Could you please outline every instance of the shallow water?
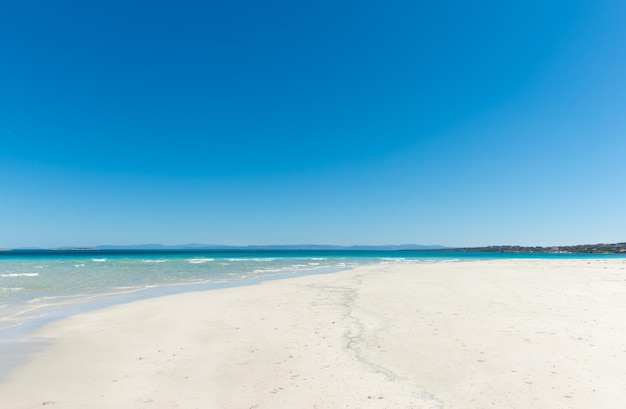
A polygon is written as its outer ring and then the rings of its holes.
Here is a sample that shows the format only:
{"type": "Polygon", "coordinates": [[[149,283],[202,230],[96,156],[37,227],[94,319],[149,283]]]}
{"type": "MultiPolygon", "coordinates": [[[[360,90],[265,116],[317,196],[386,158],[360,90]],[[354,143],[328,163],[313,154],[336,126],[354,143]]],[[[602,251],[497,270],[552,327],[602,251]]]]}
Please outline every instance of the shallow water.
{"type": "Polygon", "coordinates": [[[24,359],[26,353],[42,346],[41,341],[28,336],[33,330],[46,323],[84,311],[147,298],[179,293],[253,284],[266,280],[294,277],[299,275],[328,273],[361,265],[382,265],[392,263],[428,263],[470,260],[517,258],[612,258],[621,256],[609,255],[590,255],[519,253],[483,253],[423,251],[129,251],[18,251],[0,252],[0,380],[24,359]]]}
{"type": "MultiPolygon", "coordinates": [[[[0,331],[7,328],[26,325],[32,320],[40,321],[49,317],[55,317],[63,309],[70,310],[69,306],[92,305],[100,306],[169,293],[206,289],[216,285],[238,285],[265,279],[287,277],[304,273],[313,273],[346,268],[358,265],[381,264],[392,262],[417,263],[471,259],[526,258],[530,257],[549,258],[599,257],[595,255],[482,253],[427,251],[255,251],[241,250],[219,251],[167,251],[121,250],[49,251],[9,251],[0,253],[0,331]]],[[[73,306],[72,310],[81,309],[73,306]]]]}

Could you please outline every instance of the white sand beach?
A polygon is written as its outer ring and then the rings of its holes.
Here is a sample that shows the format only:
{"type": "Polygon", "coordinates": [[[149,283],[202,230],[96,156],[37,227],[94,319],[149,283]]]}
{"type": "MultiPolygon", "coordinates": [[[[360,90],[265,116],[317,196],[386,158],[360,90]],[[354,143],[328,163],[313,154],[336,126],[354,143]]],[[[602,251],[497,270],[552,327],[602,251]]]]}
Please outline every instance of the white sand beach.
{"type": "Polygon", "coordinates": [[[370,266],[338,273],[264,282],[258,285],[154,298],[83,313],[44,326],[35,336],[46,343],[0,385],[0,405],[3,409],[60,408],[203,408],[235,409],[354,408],[546,408],[624,408],[626,400],[626,259],[530,260],[472,261],[370,266]]]}

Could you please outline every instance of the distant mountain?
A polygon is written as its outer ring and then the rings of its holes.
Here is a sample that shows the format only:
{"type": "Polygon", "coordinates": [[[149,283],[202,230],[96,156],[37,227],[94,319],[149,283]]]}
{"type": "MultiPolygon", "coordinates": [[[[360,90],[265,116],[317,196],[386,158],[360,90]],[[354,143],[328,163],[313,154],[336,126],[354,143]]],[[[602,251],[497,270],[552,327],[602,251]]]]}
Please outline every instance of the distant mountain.
{"type": "Polygon", "coordinates": [[[194,244],[176,245],[148,244],[139,244],[137,245],[101,245],[93,247],[99,250],[125,250],[123,249],[132,250],[165,250],[169,249],[173,250],[178,249],[195,249],[218,248],[222,248],[227,246],[194,244]]]}
{"type": "Polygon", "coordinates": [[[348,246],[307,244],[299,245],[255,245],[239,246],[190,243],[192,244],[172,245],[150,244],[126,245],[101,245],[93,248],[100,250],[432,250],[445,249],[446,247],[438,245],[421,245],[413,244],[391,245],[356,245],[348,246]]]}
{"type": "Polygon", "coordinates": [[[434,245],[403,244],[399,245],[355,245],[347,246],[311,244],[289,245],[252,245],[240,246],[213,244],[206,244],[191,243],[176,245],[148,244],[126,245],[103,245],[92,247],[69,246],[50,249],[31,247],[26,247],[11,249],[0,249],[0,251],[25,251],[84,250],[207,250],[341,250],[386,251],[405,251],[438,250],[443,252],[456,251],[466,252],[545,253],[584,253],[607,254],[626,254],[626,243],[600,244],[591,244],[567,246],[552,246],[548,247],[532,246],[503,245],[482,247],[467,247],[463,248],[434,245]]]}

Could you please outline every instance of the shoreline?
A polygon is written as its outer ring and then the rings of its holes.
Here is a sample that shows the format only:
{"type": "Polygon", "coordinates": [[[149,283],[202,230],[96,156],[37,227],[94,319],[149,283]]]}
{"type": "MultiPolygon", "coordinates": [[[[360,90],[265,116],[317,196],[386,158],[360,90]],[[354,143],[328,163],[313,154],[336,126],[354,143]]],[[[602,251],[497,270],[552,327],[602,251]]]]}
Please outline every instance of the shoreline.
{"type": "MultiPolygon", "coordinates": [[[[277,274],[273,273],[256,276],[258,266],[245,266],[222,276],[202,278],[196,275],[192,279],[169,282],[163,281],[163,277],[153,280],[129,282],[129,286],[111,287],[111,283],[95,282],[93,289],[75,288],[75,282],[69,282],[67,288],[59,275],[59,269],[84,267],[87,261],[105,261],[106,259],[92,259],[93,254],[79,259],[74,258],[76,251],[58,250],[45,250],[48,256],[53,257],[59,253],[69,253],[62,258],[54,261],[65,261],[67,265],[58,265],[42,274],[31,269],[49,268],[35,258],[25,257],[23,261],[34,262],[30,267],[0,265],[7,274],[1,274],[3,281],[23,276],[36,276],[38,281],[44,277],[56,277],[56,281],[2,283],[10,287],[0,287],[0,291],[20,291],[17,297],[0,300],[0,333],[25,324],[29,327],[36,327],[46,322],[84,311],[137,300],[176,293],[210,290],[224,282],[228,286],[246,285],[248,279],[254,283],[264,280],[281,279],[307,274],[318,274],[330,270],[350,268],[364,260],[416,262],[476,261],[498,259],[603,259],[626,258],[626,256],[614,254],[558,254],[508,253],[503,257],[502,253],[437,252],[441,257],[430,258],[422,256],[433,251],[422,251],[419,257],[401,257],[415,252],[400,251],[394,252],[386,251],[368,252],[362,251],[334,252],[345,256],[358,253],[366,256],[353,258],[356,264],[339,263],[327,265],[320,268],[302,269],[303,265],[279,266],[284,271],[277,274]],[[48,294],[44,292],[28,292],[32,287],[53,290],[48,294]],[[50,313],[54,317],[46,318],[50,313]],[[65,313],[66,308],[72,311],[65,313]]],[[[329,251],[264,251],[264,255],[276,256],[268,259],[296,259],[295,254],[308,260],[319,260],[315,256],[328,256],[329,251]]],[[[103,255],[124,256],[110,260],[133,260],[151,262],[156,260],[141,260],[142,258],[162,255],[164,251],[136,251],[118,250],[114,251],[104,251],[103,255]]],[[[226,254],[230,256],[232,252],[216,251],[171,251],[167,254],[180,256],[169,261],[185,261],[184,255],[207,256],[214,257],[226,254]]],[[[140,263],[132,268],[138,276],[149,276],[154,271],[142,271],[140,263]]],[[[258,251],[239,259],[226,258],[226,261],[261,260],[250,256],[258,255],[258,251]]],[[[113,266],[113,270],[121,270],[130,266],[113,266]]],[[[220,264],[220,257],[209,259],[220,264]]],[[[321,259],[334,260],[334,253],[332,257],[321,259]]],[[[350,258],[342,257],[336,260],[345,260],[350,258]]],[[[186,259],[193,264],[195,259],[186,259]]],[[[22,251],[27,255],[33,251],[22,251]]],[[[33,252],[39,254],[41,250],[33,252]]]]}
{"type": "MultiPolygon", "coordinates": [[[[144,288],[139,288],[126,292],[105,293],[81,296],[76,294],[76,300],[65,303],[53,303],[36,307],[29,310],[20,311],[17,315],[23,315],[20,321],[11,326],[0,327],[0,361],[2,365],[0,369],[0,384],[21,362],[25,362],[34,349],[38,347],[37,342],[32,340],[34,334],[41,328],[76,315],[150,299],[225,289],[259,285],[266,281],[283,280],[305,276],[330,274],[351,269],[347,267],[326,267],[316,269],[292,271],[270,276],[240,278],[229,280],[222,279],[197,283],[177,283],[156,285],[144,288]],[[28,316],[28,312],[35,312],[33,316],[28,316]]],[[[11,315],[2,319],[7,321],[12,319],[11,315]]]]}
{"type": "Polygon", "coordinates": [[[14,330],[19,332],[22,327],[28,332],[47,324],[77,314],[94,310],[147,299],[192,292],[211,291],[217,289],[260,284],[265,281],[280,280],[308,275],[327,274],[350,268],[348,267],[321,267],[323,268],[287,271],[273,275],[255,277],[245,276],[230,279],[223,277],[196,282],[157,283],[141,287],[113,290],[109,289],[105,292],[98,292],[91,294],[73,294],[53,298],[72,298],[68,302],[54,302],[39,305],[26,309],[22,305],[12,306],[13,310],[10,315],[0,318],[0,333],[7,334],[14,330]],[[15,324],[6,324],[13,320],[15,324]]]}
{"type": "Polygon", "coordinates": [[[440,408],[528,407],[619,408],[626,397],[626,324],[620,319],[626,312],[626,259],[519,259],[412,264],[389,264],[357,267],[352,270],[262,282],[257,285],[178,294],[135,301],[78,314],[40,327],[34,335],[43,345],[0,384],[0,399],[7,408],[19,409],[50,404],[65,408],[92,407],[122,407],[285,408],[289,407],[440,408]]]}

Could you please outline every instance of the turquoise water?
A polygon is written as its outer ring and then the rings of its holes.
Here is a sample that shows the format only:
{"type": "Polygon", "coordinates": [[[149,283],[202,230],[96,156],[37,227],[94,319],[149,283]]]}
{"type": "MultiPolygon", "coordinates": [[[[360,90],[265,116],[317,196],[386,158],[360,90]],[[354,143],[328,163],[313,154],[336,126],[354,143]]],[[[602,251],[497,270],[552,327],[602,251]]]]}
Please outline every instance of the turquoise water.
{"type": "Polygon", "coordinates": [[[442,252],[438,251],[231,251],[99,251],[14,251],[0,252],[0,330],[23,325],[31,320],[51,319],[58,316],[60,310],[70,311],[69,306],[112,304],[129,300],[179,292],[208,289],[218,286],[242,285],[268,279],[287,277],[294,275],[334,271],[358,265],[381,264],[392,262],[411,263],[422,263],[468,259],[517,258],[539,257],[544,258],[604,257],[596,255],[442,252]]]}
{"type": "Polygon", "coordinates": [[[0,252],[0,381],[22,362],[32,350],[39,347],[39,341],[28,336],[32,330],[45,323],[87,310],[152,297],[177,293],[251,284],[261,281],[307,274],[322,274],[356,266],[395,263],[430,263],[466,260],[514,258],[609,258],[621,256],[607,255],[539,254],[517,253],[479,253],[435,251],[195,251],[4,251],[0,252]]]}

